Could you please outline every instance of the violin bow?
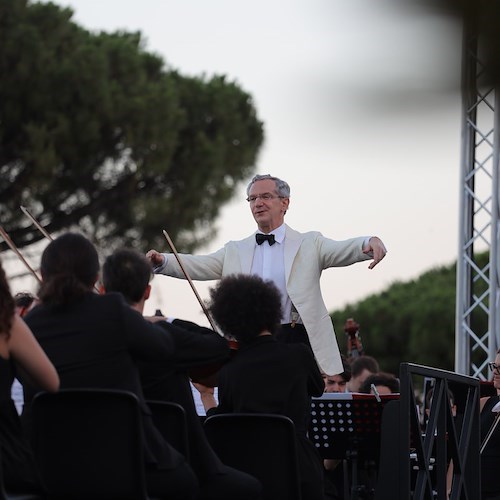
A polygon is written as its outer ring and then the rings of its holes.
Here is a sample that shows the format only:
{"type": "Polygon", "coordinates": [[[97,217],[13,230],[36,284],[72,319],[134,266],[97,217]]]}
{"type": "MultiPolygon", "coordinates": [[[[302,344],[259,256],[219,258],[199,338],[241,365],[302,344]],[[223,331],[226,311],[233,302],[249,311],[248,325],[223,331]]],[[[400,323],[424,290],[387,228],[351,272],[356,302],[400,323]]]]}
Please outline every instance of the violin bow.
{"type": "MultiPolygon", "coordinates": [[[[53,238],[46,230],[29,211],[26,207],[22,206],[20,206],[20,208],[23,212],[31,221],[35,226],[49,241],[53,241],[53,238]]],[[[94,290],[100,295],[100,291],[97,285],[94,285],[94,290]]]]}
{"type": "Polygon", "coordinates": [[[167,232],[163,230],[163,234],[167,241],[185,277],[190,284],[191,288],[195,295],[213,330],[219,333],[219,332],[206,306],[199,295],[193,283],[193,282],[184,266],[176,249],[172,241],[167,232]]]}
{"type": "Polygon", "coordinates": [[[1,225],[0,227],[0,234],[3,238],[9,247],[14,252],[29,271],[36,279],[40,284],[43,283],[41,279],[35,271],[29,264],[22,255],[13,242],[8,234],[1,225]]]}
{"type": "Polygon", "coordinates": [[[20,207],[23,212],[39,230],[48,240],[53,241],[53,238],[29,211],[26,207],[22,206],[20,206],[20,207]]]}

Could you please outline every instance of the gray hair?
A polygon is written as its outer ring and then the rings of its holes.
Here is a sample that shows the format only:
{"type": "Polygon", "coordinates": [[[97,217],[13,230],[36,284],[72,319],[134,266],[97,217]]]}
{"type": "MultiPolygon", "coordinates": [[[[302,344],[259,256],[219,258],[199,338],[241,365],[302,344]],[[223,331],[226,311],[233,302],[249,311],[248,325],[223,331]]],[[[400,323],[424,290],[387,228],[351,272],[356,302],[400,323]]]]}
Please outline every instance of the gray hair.
{"type": "Polygon", "coordinates": [[[246,191],[247,197],[251,188],[254,183],[261,180],[270,180],[274,181],[276,186],[276,190],[279,196],[286,198],[290,198],[290,187],[287,182],[280,179],[269,174],[256,174],[252,179],[248,185],[246,191]]]}

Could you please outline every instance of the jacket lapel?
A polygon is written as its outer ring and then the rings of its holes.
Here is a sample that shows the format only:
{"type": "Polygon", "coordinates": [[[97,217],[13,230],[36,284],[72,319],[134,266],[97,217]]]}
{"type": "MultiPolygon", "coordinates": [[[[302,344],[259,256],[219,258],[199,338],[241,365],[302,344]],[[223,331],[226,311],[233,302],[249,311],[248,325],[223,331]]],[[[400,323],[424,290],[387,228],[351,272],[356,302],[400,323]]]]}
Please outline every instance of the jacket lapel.
{"type": "MultiPolygon", "coordinates": [[[[286,282],[288,282],[295,257],[301,245],[303,235],[286,225],[285,243],[284,252],[284,261],[286,282]]],[[[245,274],[250,274],[255,247],[255,233],[250,236],[237,242],[241,268],[241,272],[245,274]]]]}
{"type": "Polygon", "coordinates": [[[242,240],[238,241],[238,253],[240,258],[241,272],[245,274],[250,274],[253,258],[255,247],[255,234],[252,235],[242,240]]]}
{"type": "Polygon", "coordinates": [[[285,245],[284,250],[284,261],[285,271],[286,283],[288,283],[290,276],[293,263],[296,255],[300,247],[302,240],[302,235],[298,232],[286,225],[285,245]]]}

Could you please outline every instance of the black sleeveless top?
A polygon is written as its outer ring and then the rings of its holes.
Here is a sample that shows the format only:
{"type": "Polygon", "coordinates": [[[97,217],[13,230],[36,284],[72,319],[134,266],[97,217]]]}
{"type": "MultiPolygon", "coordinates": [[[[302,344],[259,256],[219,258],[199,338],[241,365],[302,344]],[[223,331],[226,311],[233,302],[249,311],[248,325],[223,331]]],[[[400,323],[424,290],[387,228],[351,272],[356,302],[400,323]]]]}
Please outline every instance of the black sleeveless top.
{"type": "MultiPolygon", "coordinates": [[[[481,456],[481,475],[482,495],[489,494],[500,494],[500,483],[499,479],[500,467],[500,421],[493,434],[489,440],[481,456]]],[[[491,411],[494,406],[499,402],[500,398],[498,395],[489,398],[486,402],[481,412],[480,418],[481,430],[481,443],[483,442],[494,421],[496,414],[491,411]]]]}
{"type": "Polygon", "coordinates": [[[0,357],[0,447],[2,471],[5,485],[8,492],[42,492],[40,481],[32,451],[24,435],[20,420],[14,403],[11,397],[11,388],[15,375],[15,368],[13,362],[0,357]]]}

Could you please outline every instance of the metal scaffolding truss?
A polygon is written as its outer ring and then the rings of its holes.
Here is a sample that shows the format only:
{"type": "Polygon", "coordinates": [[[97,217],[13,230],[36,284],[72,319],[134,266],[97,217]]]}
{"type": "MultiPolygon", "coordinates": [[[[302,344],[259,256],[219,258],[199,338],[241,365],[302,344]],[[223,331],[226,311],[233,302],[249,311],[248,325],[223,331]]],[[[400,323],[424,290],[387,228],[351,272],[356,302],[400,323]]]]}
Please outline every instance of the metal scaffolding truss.
{"type": "Polygon", "coordinates": [[[484,53],[476,24],[469,19],[464,28],[464,40],[462,94],[463,98],[460,204],[459,247],[457,265],[455,369],[458,373],[478,377],[483,380],[491,378],[487,371],[487,362],[494,359],[496,351],[500,345],[499,310],[500,290],[499,255],[499,180],[500,88],[495,89],[484,62],[484,53]],[[486,251],[488,255],[487,261],[478,259],[478,253],[486,251]]]}

